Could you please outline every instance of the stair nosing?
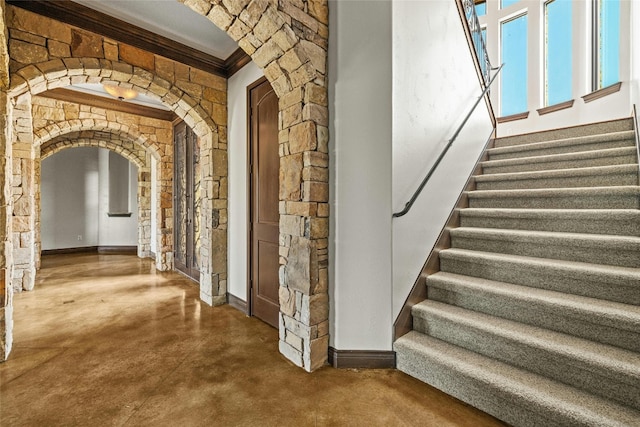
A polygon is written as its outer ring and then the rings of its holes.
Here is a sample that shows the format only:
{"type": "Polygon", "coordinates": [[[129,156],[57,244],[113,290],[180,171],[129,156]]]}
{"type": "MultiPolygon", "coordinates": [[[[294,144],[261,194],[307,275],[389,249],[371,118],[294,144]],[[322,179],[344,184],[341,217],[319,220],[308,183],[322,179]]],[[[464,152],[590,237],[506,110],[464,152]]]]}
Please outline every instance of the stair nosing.
{"type": "Polygon", "coordinates": [[[615,148],[566,153],[555,154],[539,156],[531,156],[508,159],[488,160],[480,162],[481,167],[510,166],[523,164],[540,163],[548,163],[556,161],[571,160],[580,160],[607,157],[618,157],[622,155],[636,154],[636,147],[621,147],[615,148]]]}
{"type": "Polygon", "coordinates": [[[625,276],[632,280],[634,279],[638,281],[638,287],[640,290],[640,269],[637,268],[588,263],[584,262],[553,259],[549,258],[540,258],[518,255],[487,252],[456,248],[448,248],[439,252],[440,256],[444,255],[446,257],[452,255],[472,256],[474,258],[478,258],[516,262],[525,263],[532,265],[548,267],[551,266],[568,270],[579,271],[589,271],[590,274],[606,275],[625,276]]]}
{"type": "Polygon", "coordinates": [[[488,174],[477,175],[473,178],[478,182],[494,182],[531,179],[560,178],[598,176],[603,176],[619,174],[638,174],[638,164],[623,164],[621,165],[616,165],[598,166],[578,168],[553,169],[537,171],[512,172],[488,174]]]}
{"type": "Polygon", "coordinates": [[[509,236],[518,237],[525,237],[559,239],[566,241],[571,240],[572,245],[578,243],[591,244],[602,244],[604,240],[609,245],[628,243],[633,244],[640,245],[640,237],[602,234],[562,232],[548,231],[509,229],[474,227],[457,227],[450,230],[452,237],[457,234],[468,235],[469,233],[473,234],[480,235],[486,239],[496,240],[500,237],[504,238],[509,236]]]}
{"type": "Polygon", "coordinates": [[[552,140],[512,145],[492,148],[486,151],[490,154],[496,153],[499,154],[526,151],[540,150],[549,147],[555,147],[578,146],[584,144],[591,144],[600,142],[605,143],[607,142],[632,140],[636,137],[633,130],[600,134],[556,139],[552,140]]]}
{"type": "Polygon", "coordinates": [[[469,198],[487,198],[499,196],[512,197],[516,196],[525,197],[530,197],[533,195],[539,195],[549,197],[562,197],[568,194],[573,195],[576,193],[584,193],[584,195],[600,195],[601,192],[605,195],[613,195],[610,193],[620,193],[618,195],[640,195],[640,186],[632,185],[625,185],[623,186],[585,187],[555,188],[531,189],[511,189],[489,190],[473,190],[464,192],[469,198]]]}
{"type": "Polygon", "coordinates": [[[620,326],[620,322],[631,325],[632,329],[618,328],[623,330],[640,333],[640,306],[579,295],[575,295],[547,289],[538,288],[464,275],[452,272],[440,271],[427,277],[427,287],[434,287],[440,289],[448,288],[453,281],[453,287],[471,289],[477,292],[480,287],[485,293],[523,302],[528,302],[561,308],[584,321],[592,320],[591,316],[596,315],[608,321],[600,324],[607,326],[620,326]],[[442,286],[443,281],[446,286],[442,286]]]}
{"type": "Polygon", "coordinates": [[[503,208],[464,208],[458,210],[461,216],[467,216],[483,217],[490,216],[500,216],[511,217],[516,214],[520,215],[527,214],[532,218],[538,218],[543,219],[547,215],[551,215],[557,217],[587,216],[591,215],[596,216],[606,216],[606,220],[614,216],[624,217],[615,220],[629,219],[628,216],[634,216],[640,219],[640,210],[634,209],[551,209],[503,208]],[[482,215],[484,213],[487,215],[482,215]]]}

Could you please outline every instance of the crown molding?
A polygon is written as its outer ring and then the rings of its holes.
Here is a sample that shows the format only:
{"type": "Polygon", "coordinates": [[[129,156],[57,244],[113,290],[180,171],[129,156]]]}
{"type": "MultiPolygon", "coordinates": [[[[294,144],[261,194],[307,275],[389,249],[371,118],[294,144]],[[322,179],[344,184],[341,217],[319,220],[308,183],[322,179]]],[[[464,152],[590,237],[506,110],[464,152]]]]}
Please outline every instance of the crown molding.
{"type": "Polygon", "coordinates": [[[57,88],[38,94],[40,96],[68,102],[75,103],[116,111],[168,121],[172,121],[177,117],[173,112],[155,108],[140,105],[132,103],[85,93],[73,90],[62,88],[57,88]]]}
{"type": "Polygon", "coordinates": [[[6,3],[32,12],[130,45],[222,77],[228,78],[236,72],[252,59],[240,47],[231,54],[226,61],[165,37],[136,26],[80,4],[67,0],[48,1],[44,0],[6,0],[6,3]]]}

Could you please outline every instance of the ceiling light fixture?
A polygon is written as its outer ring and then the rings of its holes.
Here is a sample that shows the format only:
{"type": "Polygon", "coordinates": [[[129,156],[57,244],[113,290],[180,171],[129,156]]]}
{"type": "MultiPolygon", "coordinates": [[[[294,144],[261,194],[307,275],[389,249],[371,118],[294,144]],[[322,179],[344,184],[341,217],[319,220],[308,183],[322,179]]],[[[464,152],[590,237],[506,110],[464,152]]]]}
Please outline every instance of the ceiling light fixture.
{"type": "Polygon", "coordinates": [[[127,88],[119,86],[107,84],[103,84],[103,87],[106,92],[112,96],[120,100],[128,100],[136,98],[138,96],[138,92],[131,88],[127,88]]]}

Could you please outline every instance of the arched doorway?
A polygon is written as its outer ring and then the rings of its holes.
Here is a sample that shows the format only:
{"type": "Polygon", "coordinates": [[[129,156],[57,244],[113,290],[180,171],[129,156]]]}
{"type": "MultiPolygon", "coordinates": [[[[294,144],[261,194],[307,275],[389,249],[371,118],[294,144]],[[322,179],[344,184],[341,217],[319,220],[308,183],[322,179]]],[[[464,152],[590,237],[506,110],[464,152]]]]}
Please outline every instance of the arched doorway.
{"type": "MultiPolygon", "coordinates": [[[[326,362],[329,326],[328,321],[328,122],[326,64],[328,9],[325,1],[296,3],[285,1],[275,5],[265,0],[254,0],[240,3],[226,2],[190,1],[185,4],[227,32],[265,72],[279,98],[280,123],[278,136],[280,160],[279,199],[283,207],[279,222],[280,258],[279,291],[281,327],[280,351],[297,365],[311,371],[326,362]]],[[[226,186],[226,141],[220,136],[225,135],[225,108],[216,108],[216,99],[206,99],[209,92],[196,89],[209,85],[210,89],[219,91],[226,84],[190,67],[162,67],[168,64],[167,59],[141,52],[134,65],[119,57],[119,44],[109,40],[109,51],[99,49],[95,56],[82,55],[72,50],[68,54],[39,56],[27,62],[19,61],[13,64],[8,98],[15,100],[24,94],[35,95],[49,89],[66,86],[72,82],[115,82],[157,96],[201,136],[203,152],[203,180],[206,192],[202,207],[203,228],[206,232],[202,244],[201,298],[213,305],[226,302],[226,256],[227,248],[225,223],[215,224],[213,218],[226,216],[226,191],[215,191],[226,186]]],[[[92,39],[105,43],[99,36],[75,32],[81,46],[92,39]]],[[[9,12],[9,27],[29,24],[29,19],[16,23],[9,12]]],[[[45,34],[52,41],[47,46],[69,40],[55,40],[56,34],[45,34]]],[[[14,28],[20,31],[40,33],[39,29],[14,28]]],[[[159,188],[162,194],[171,193],[170,187],[159,188]]],[[[65,29],[60,37],[66,38],[71,32],[65,29]]],[[[161,245],[170,244],[164,235],[161,245]]],[[[19,127],[17,122],[8,126],[19,127]]]]}

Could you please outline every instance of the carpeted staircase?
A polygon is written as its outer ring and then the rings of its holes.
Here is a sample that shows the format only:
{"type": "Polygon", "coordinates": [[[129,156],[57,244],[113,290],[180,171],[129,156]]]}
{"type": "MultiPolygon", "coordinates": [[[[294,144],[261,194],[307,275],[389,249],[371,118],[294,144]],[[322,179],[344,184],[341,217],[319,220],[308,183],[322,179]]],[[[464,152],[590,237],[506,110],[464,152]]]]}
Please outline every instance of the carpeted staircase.
{"type": "Polygon", "coordinates": [[[488,160],[481,163],[483,174],[475,177],[476,189],[467,193],[469,207],[460,211],[460,227],[450,230],[451,247],[439,253],[441,271],[426,278],[428,299],[412,307],[413,330],[396,341],[397,368],[515,426],[640,426],[640,189],[633,123],[631,119],[498,139],[488,153],[488,160]]]}

